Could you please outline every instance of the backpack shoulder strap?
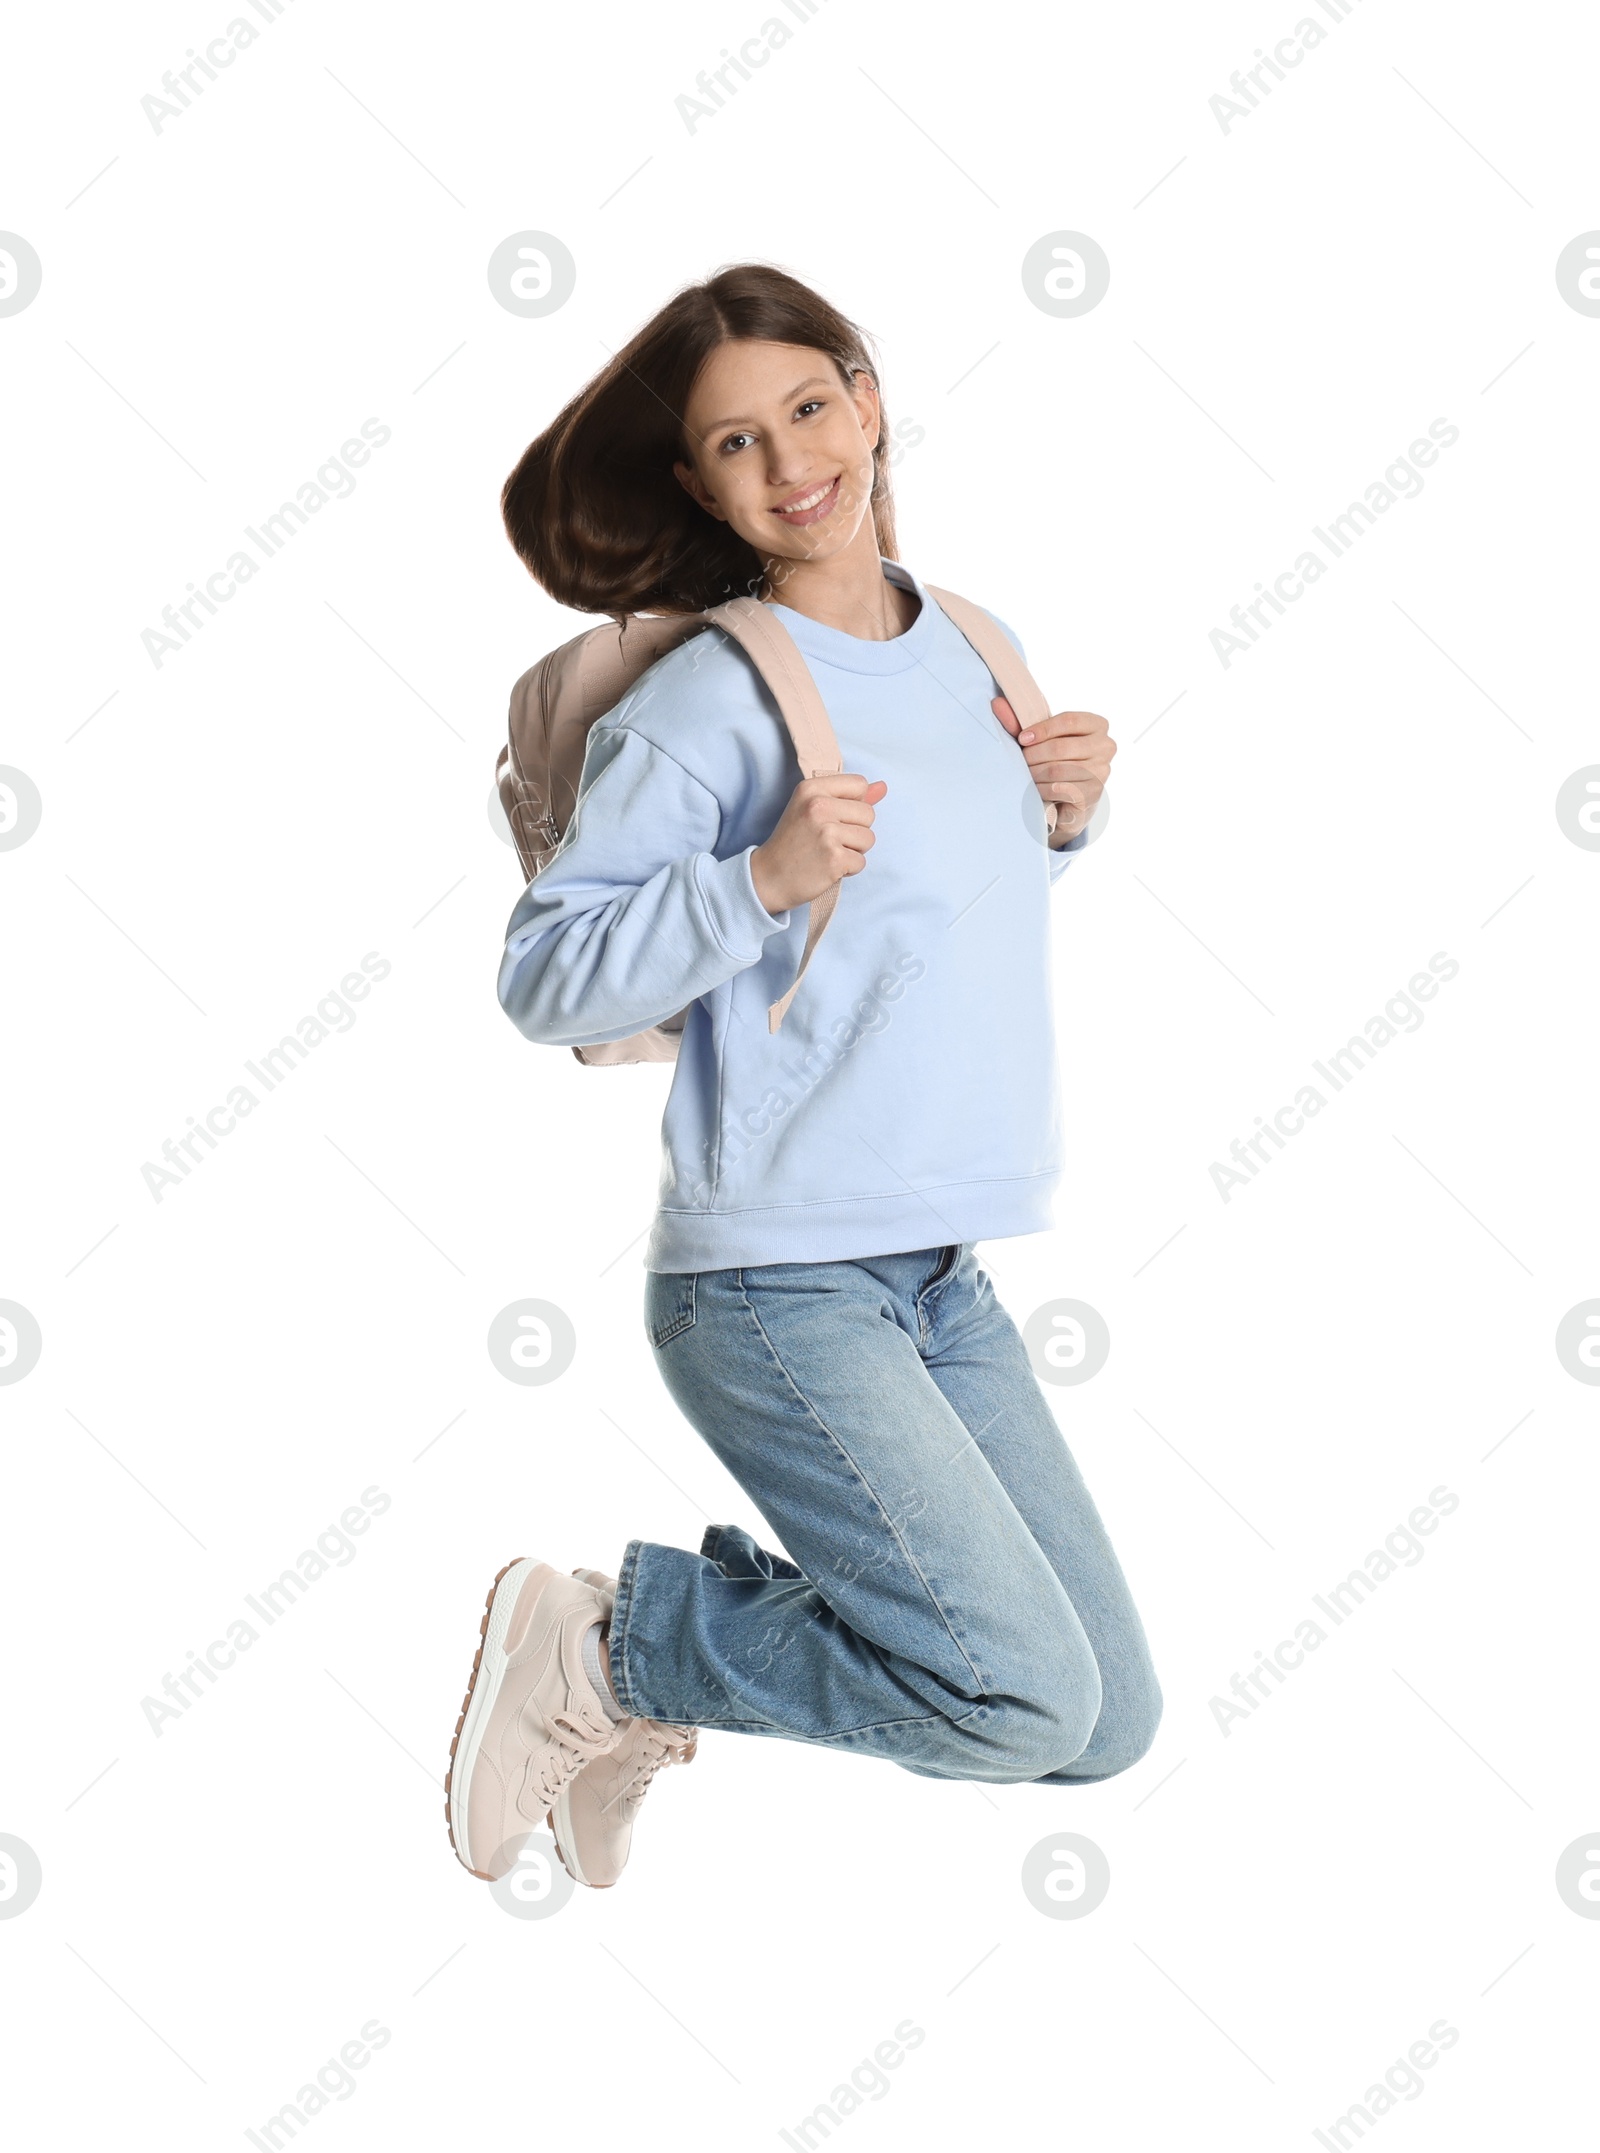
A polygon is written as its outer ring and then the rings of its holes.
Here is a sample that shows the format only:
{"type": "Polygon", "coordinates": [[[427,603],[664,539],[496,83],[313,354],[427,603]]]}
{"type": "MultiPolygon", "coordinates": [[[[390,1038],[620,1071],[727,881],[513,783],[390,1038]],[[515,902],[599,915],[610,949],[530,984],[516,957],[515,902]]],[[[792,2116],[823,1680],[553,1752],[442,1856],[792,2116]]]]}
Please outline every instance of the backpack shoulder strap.
{"type": "MultiPolygon", "coordinates": [[[[985,663],[1024,730],[1051,715],[1049,703],[1016,648],[995,621],[981,608],[952,592],[924,584],[925,591],[948,616],[985,663]]],[[[1053,832],[1058,818],[1054,803],[1045,803],[1047,829],[1053,832]]]]}
{"type": "Polygon", "coordinates": [[[842,769],[842,757],[827,711],[801,652],[769,606],[749,597],[736,599],[708,610],[702,618],[726,631],[743,647],[775,696],[793,742],[803,777],[837,773],[842,769]]]}
{"type": "Polygon", "coordinates": [[[1048,703],[1025,663],[1003,630],[982,608],[947,590],[924,584],[924,589],[946,613],[987,665],[1024,729],[1050,715],[1048,703]]]}
{"type": "MultiPolygon", "coordinates": [[[[769,607],[747,596],[708,610],[703,619],[725,630],[745,650],[773,694],[793,742],[802,778],[837,773],[843,768],[841,752],[822,698],[796,644],[769,607]]],[[[803,978],[815,948],[832,917],[839,895],[839,882],[810,903],[806,938],[796,976],[784,995],[769,1006],[769,1031],[776,1034],[803,978]]]]}

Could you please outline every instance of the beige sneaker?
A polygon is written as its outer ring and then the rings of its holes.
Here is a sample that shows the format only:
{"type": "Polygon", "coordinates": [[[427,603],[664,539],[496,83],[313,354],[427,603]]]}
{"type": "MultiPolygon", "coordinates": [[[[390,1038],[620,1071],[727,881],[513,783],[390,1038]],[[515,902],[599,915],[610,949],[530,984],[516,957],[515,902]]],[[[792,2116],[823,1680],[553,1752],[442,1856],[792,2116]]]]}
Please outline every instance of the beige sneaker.
{"type": "MultiPolygon", "coordinates": [[[[618,1725],[616,1744],[584,1765],[563,1787],[550,1807],[550,1828],[563,1864],[577,1883],[604,1888],[615,1884],[628,1858],[634,1820],[655,1773],[665,1765],[692,1762],[697,1746],[697,1729],[633,1716],[618,1725]]],[[[614,1599],[615,1579],[593,1570],[577,1570],[574,1576],[600,1593],[609,1622],[614,1599]]]]}
{"type": "Polygon", "coordinates": [[[450,1837],[458,1857],[473,1874],[493,1882],[513,1869],[522,1843],[534,1832],[576,1774],[612,1748],[627,1724],[611,1722],[582,1665],[581,1640],[586,1628],[609,1615],[609,1602],[591,1583],[525,1557],[508,1564],[496,1578],[488,1600],[478,1649],[454,1738],[445,1783],[450,1837]]]}

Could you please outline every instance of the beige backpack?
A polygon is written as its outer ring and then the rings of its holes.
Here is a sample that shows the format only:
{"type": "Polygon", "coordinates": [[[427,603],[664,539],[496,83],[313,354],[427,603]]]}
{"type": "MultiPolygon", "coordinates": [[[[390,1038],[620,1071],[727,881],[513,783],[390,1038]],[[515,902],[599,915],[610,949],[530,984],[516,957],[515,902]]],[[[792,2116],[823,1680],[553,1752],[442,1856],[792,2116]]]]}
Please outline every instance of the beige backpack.
{"type": "MultiPolygon", "coordinates": [[[[708,626],[719,627],[741,645],[766,683],[788,729],[802,778],[837,773],[844,767],[831,722],[802,654],[770,606],[745,596],[698,614],[671,616],[637,614],[593,628],[547,654],[516,682],[510,697],[509,738],[495,766],[499,794],[527,879],[534,880],[556,855],[575,808],[589,729],[616,706],[633,682],[672,648],[708,626]]],[[[947,591],[923,586],[983,659],[1024,729],[1048,716],[1049,705],[1007,636],[981,609],[947,591]]],[[[628,1039],[572,1049],[579,1061],[591,1066],[675,1060],[687,1010],[628,1039]]],[[[841,885],[837,883],[810,904],[806,938],[794,982],[769,1009],[769,1031],[777,1032],[836,905],[841,885]]],[[[1046,806],[1047,823],[1054,828],[1055,808],[1046,806]]]]}

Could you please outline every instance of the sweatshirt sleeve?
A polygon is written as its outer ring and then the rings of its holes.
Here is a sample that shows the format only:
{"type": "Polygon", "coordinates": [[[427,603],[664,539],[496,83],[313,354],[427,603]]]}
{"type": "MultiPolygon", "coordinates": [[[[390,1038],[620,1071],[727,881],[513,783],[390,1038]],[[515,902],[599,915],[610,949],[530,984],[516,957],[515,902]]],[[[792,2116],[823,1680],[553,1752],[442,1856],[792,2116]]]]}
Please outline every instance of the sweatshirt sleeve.
{"type": "Polygon", "coordinates": [[[715,795],[672,758],[627,726],[602,722],[591,731],[574,815],[558,852],[527,889],[511,915],[498,980],[500,1004],[525,1037],[540,1043],[585,1046],[617,1040],[662,1022],[758,960],[769,937],[789,926],[790,913],[768,914],[756,893],[749,865],[754,846],[724,859],[715,854],[722,816],[715,795]]]}
{"type": "MultiPolygon", "coordinates": [[[[1058,844],[1047,842],[1048,870],[1052,887],[1058,882],[1074,858],[1087,847],[1088,837],[1087,828],[1070,839],[1058,844]]],[[[1011,627],[997,616],[990,613],[990,617],[1006,636],[1026,663],[1026,654],[1020,638],[1011,627]]]]}

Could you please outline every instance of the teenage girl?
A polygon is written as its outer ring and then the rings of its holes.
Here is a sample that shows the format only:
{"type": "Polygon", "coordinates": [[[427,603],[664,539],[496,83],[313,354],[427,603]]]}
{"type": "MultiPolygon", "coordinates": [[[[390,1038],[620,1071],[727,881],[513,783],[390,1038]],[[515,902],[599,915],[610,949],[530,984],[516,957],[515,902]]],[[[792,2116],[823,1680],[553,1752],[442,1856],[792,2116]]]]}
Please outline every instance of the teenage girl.
{"type": "Polygon", "coordinates": [[[820,1744],[945,1779],[1068,1784],[1123,1772],[1150,1747],[1162,1703],[1139,1619],[1105,1530],[973,1244],[1047,1230],[1064,1160],[1048,967],[1050,889],[1079,850],[1115,751],[1102,717],[1068,711],[1023,731],[977,653],[896,555],[883,405],[865,337],[817,294],[775,268],[746,264],[680,292],[533,442],[503,491],[505,525],[529,571],[560,603],[592,613],[693,613],[746,593],[771,605],[815,678],[848,767],[798,782],[789,735],[761,679],[734,640],[709,626],[656,662],[590,732],[576,813],[559,851],[513,910],[498,984],[502,1006],[529,1040],[574,1046],[619,1040],[688,1010],[665,1118],[661,1200],[646,1254],[645,1326],[669,1393],[771,1526],[782,1556],[734,1525],[710,1525],[697,1552],[633,1539],[615,1575],[517,1559],[495,1579],[446,1780],[452,1844],[475,1875],[499,1878],[547,1816],[565,1866],[587,1885],[615,1882],[644,1790],[660,1765],[691,1756],[697,1726],[820,1744]],[[810,904],[843,878],[836,911],[778,1033],[766,1015],[796,975],[810,904]]]}

